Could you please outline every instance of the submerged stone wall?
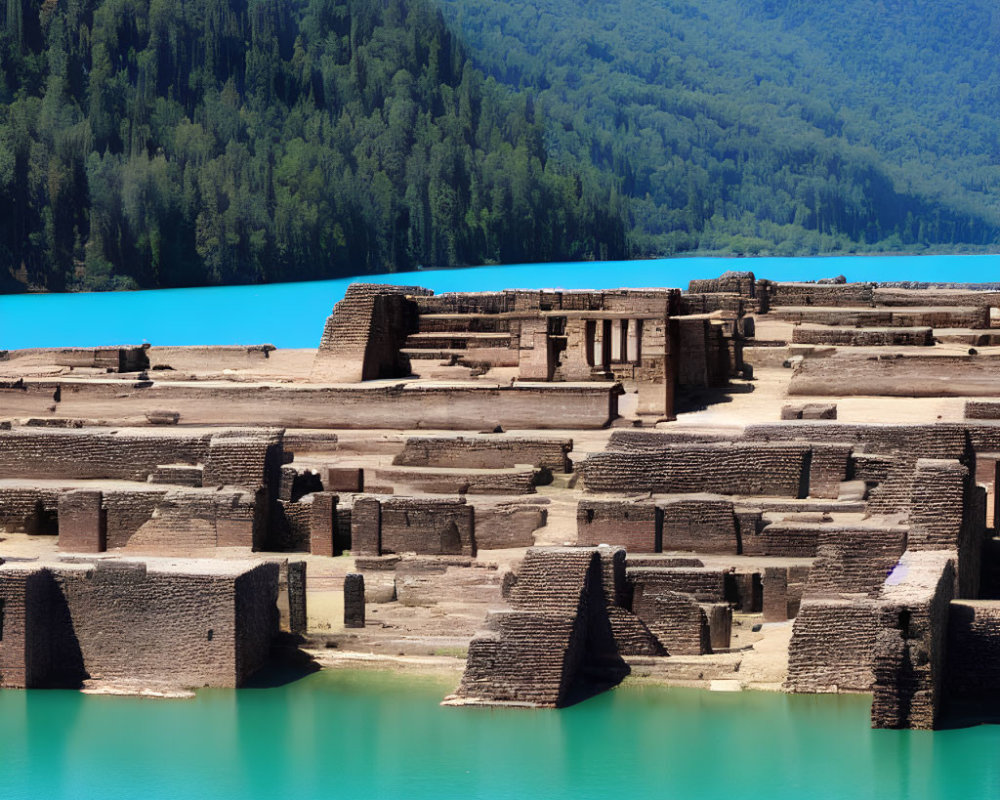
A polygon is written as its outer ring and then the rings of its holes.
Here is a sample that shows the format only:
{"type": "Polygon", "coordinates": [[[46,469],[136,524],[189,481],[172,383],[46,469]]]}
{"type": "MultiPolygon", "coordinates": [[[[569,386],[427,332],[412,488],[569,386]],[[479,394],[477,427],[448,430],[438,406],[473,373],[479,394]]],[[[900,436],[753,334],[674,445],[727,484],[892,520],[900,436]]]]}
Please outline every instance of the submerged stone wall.
{"type": "Polygon", "coordinates": [[[992,695],[1000,684],[1000,600],[957,600],[950,604],[948,621],[947,664],[947,688],[950,695],[966,699],[992,695]]]}
{"type": "Polygon", "coordinates": [[[188,561],[181,567],[133,562],[100,562],[96,564],[62,564],[57,567],[0,566],[0,595],[14,635],[0,640],[0,686],[13,687],[78,686],[83,680],[183,688],[206,686],[234,687],[243,683],[267,659],[271,638],[278,630],[278,565],[263,563],[255,565],[188,561]]]}
{"type": "MultiPolygon", "coordinates": [[[[876,639],[879,631],[879,603],[874,599],[818,598],[803,598],[795,621],[789,649],[789,665],[785,688],[793,692],[816,693],[842,691],[871,691],[874,679],[872,669],[876,639]]],[[[767,594],[767,587],[765,582],[765,603],[767,594]]]]}
{"type": "Polygon", "coordinates": [[[876,641],[873,668],[874,683],[871,716],[873,728],[894,728],[934,729],[943,707],[950,603],[955,587],[955,551],[908,551],[886,581],[881,593],[880,628],[876,641]]]}
{"type": "Polygon", "coordinates": [[[458,703],[513,704],[555,707],[569,703],[574,685],[583,678],[607,684],[617,683],[629,671],[618,653],[607,612],[601,555],[593,548],[533,548],[528,551],[509,599],[512,610],[492,613],[486,622],[490,628],[470,641],[466,668],[461,684],[451,700],[458,703]]]}

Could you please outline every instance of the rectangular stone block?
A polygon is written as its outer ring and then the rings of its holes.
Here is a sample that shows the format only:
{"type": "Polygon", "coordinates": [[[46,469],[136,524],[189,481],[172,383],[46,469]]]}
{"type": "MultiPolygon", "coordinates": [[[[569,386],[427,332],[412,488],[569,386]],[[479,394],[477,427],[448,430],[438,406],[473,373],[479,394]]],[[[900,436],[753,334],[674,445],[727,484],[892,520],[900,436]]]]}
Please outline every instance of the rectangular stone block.
{"type": "Polygon", "coordinates": [[[329,492],[362,492],[364,488],[364,470],[359,467],[331,467],[326,470],[323,482],[324,489],[329,492]]]}
{"type": "Polygon", "coordinates": [[[351,552],[355,555],[378,556],[382,554],[381,547],[381,504],[379,499],[366,497],[356,499],[353,505],[351,519],[351,552]]]}
{"type": "Polygon", "coordinates": [[[102,495],[101,491],[76,490],[62,493],[59,497],[58,504],[59,548],[65,551],[93,553],[106,551],[106,515],[102,508],[102,495]]]}
{"type": "Polygon", "coordinates": [[[344,587],[344,625],[348,628],[365,628],[365,585],[364,576],[359,573],[350,573],[345,576],[344,587]]]}
{"type": "Polygon", "coordinates": [[[787,568],[766,567],[762,577],[764,622],[780,622],[788,619],[787,599],[788,585],[787,568]]]}
{"type": "Polygon", "coordinates": [[[338,495],[327,492],[313,493],[312,506],[310,510],[309,526],[310,532],[310,551],[312,555],[335,556],[336,508],[339,499],[338,495]]]}

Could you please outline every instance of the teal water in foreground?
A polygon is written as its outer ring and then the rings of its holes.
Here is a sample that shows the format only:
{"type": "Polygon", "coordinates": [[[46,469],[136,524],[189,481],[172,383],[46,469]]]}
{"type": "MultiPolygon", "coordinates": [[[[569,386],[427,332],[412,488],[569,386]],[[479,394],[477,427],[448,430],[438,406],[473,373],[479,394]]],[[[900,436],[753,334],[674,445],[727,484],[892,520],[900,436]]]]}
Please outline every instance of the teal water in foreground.
{"type": "Polygon", "coordinates": [[[201,691],[194,700],[155,700],[88,696],[68,691],[7,691],[0,693],[0,795],[4,800],[72,798],[183,798],[246,799],[381,798],[481,800],[690,799],[844,800],[996,797],[1000,788],[1000,726],[925,733],[869,730],[867,696],[794,696],[766,693],[725,693],[628,685],[560,711],[442,708],[437,704],[452,682],[377,672],[321,672],[278,688],[201,691]]]}
{"type": "Polygon", "coordinates": [[[424,286],[435,291],[493,291],[508,288],[600,289],[622,287],[687,287],[689,279],[714,277],[727,270],[753,270],[758,277],[780,280],[811,280],[843,274],[851,281],[940,281],[987,282],[1000,280],[1000,255],[974,256],[868,256],[808,258],[681,258],[618,262],[552,263],[420,272],[303,283],[129,292],[0,296],[0,349],[152,343],[158,345],[272,344],[284,348],[317,347],[327,315],[353,280],[424,286]]]}

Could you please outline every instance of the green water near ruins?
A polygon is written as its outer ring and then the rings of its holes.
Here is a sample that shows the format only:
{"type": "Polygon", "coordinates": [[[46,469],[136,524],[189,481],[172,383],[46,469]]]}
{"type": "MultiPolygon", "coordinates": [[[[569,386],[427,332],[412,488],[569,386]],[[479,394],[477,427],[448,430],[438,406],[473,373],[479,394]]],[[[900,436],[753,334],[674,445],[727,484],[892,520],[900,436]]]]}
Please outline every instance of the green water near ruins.
{"type": "Polygon", "coordinates": [[[559,712],[439,707],[439,699],[452,688],[452,681],[379,672],[319,672],[278,688],[200,691],[194,700],[161,700],[88,696],[72,691],[0,691],[0,798],[103,798],[254,798],[308,800],[315,798],[440,798],[504,800],[615,798],[699,800],[748,798],[793,799],[990,798],[1000,794],[1000,725],[935,732],[873,731],[868,728],[869,696],[792,696],[759,692],[731,693],[627,685],[559,712]]]}

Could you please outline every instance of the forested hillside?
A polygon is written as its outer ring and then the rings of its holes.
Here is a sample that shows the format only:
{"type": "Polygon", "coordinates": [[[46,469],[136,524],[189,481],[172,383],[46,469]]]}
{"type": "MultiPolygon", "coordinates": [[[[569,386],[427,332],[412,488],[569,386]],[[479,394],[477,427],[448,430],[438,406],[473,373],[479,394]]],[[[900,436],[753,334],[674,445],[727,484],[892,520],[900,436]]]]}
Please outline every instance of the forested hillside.
{"type": "Polygon", "coordinates": [[[659,255],[692,252],[804,255],[824,252],[997,250],[1000,240],[1000,11],[986,0],[842,0],[836,4],[799,0],[0,0],[0,290],[146,287],[309,279],[433,266],[659,255]]]}
{"type": "Polygon", "coordinates": [[[5,0],[0,26],[0,289],[149,287],[309,279],[436,265],[625,256],[624,217],[611,185],[586,164],[548,161],[543,124],[528,96],[514,94],[474,68],[436,10],[422,0],[5,0]]]}
{"type": "Polygon", "coordinates": [[[637,254],[659,254],[696,249],[754,253],[805,254],[828,251],[996,248],[1000,231],[1000,9],[987,0],[838,0],[495,0],[437,0],[487,74],[532,95],[547,119],[546,142],[551,158],[596,165],[629,201],[630,239],[637,254]]]}

